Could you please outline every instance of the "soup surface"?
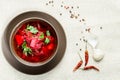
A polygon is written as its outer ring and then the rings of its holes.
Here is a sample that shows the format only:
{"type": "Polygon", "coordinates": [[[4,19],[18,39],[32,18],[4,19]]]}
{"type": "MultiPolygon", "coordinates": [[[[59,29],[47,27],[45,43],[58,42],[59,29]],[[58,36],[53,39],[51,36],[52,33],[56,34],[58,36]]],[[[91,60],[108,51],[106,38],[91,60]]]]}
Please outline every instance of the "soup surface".
{"type": "Polygon", "coordinates": [[[40,20],[30,20],[32,21],[27,21],[20,25],[19,27],[20,27],[16,32],[14,36],[14,40],[13,42],[14,48],[18,56],[26,61],[31,62],[41,62],[45,61],[51,57],[54,53],[56,49],[57,43],[57,38],[56,34],[54,30],[51,26],[52,25],[50,25],[44,21],[40,20]]]}

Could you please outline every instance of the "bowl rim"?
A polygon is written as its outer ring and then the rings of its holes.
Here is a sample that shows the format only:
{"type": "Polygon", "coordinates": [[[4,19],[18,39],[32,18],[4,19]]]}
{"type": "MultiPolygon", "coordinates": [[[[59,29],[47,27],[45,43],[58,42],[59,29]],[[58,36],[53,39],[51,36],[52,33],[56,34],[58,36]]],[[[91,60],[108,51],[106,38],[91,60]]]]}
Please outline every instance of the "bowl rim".
{"type": "Polygon", "coordinates": [[[10,36],[9,41],[10,50],[13,56],[21,63],[25,65],[34,67],[39,66],[45,65],[46,64],[52,60],[55,56],[57,53],[59,46],[59,39],[58,34],[56,30],[52,24],[48,21],[42,18],[36,17],[28,17],[30,18],[26,18],[22,20],[18,23],[16,25],[11,32],[10,36]],[[24,60],[20,57],[18,56],[14,49],[12,45],[13,43],[12,39],[13,40],[14,33],[15,33],[19,30],[20,26],[21,25],[25,22],[29,21],[30,19],[31,21],[34,20],[39,20],[45,22],[50,25],[50,26],[55,32],[57,40],[57,45],[55,50],[53,54],[46,60],[42,62],[35,62],[35,63],[24,60]]]}

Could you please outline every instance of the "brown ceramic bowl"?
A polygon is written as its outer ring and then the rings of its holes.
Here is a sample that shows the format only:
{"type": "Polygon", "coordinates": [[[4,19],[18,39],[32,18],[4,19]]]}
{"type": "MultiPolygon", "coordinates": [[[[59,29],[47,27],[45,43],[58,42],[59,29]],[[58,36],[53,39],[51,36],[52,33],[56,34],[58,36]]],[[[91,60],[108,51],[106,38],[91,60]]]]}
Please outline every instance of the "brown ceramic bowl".
{"type": "Polygon", "coordinates": [[[30,12],[26,12],[19,15],[13,19],[11,21],[6,28],[3,36],[2,45],[3,52],[5,56],[5,57],[10,64],[15,68],[20,71],[28,74],[39,74],[44,73],[52,69],[53,68],[59,63],[63,56],[65,52],[66,46],[66,37],[64,31],[62,27],[56,19],[48,14],[43,12],[35,11],[28,11],[30,12]],[[51,29],[55,30],[53,31],[57,37],[57,46],[55,50],[53,55],[50,58],[43,62],[36,63],[32,63],[24,60],[19,57],[16,53],[13,47],[13,37],[16,32],[19,28],[20,25],[25,22],[31,20],[37,20],[35,19],[40,20],[49,24],[50,26],[51,24],[51,29]]]}
{"type": "Polygon", "coordinates": [[[59,38],[58,40],[59,37],[55,27],[50,23],[46,20],[38,17],[29,17],[31,18],[27,18],[19,22],[13,29],[10,35],[9,42],[11,52],[14,57],[20,62],[25,65],[34,67],[35,66],[39,66],[43,65],[47,63],[53,59],[53,56],[54,58],[56,54],[59,47],[59,38]],[[29,22],[31,21],[40,21],[40,23],[46,26],[49,26],[49,29],[56,39],[55,38],[56,42],[56,46],[55,49],[53,53],[49,58],[44,61],[40,62],[31,62],[24,60],[20,57],[18,55],[16,50],[15,49],[14,42],[15,44],[14,40],[14,37],[15,35],[24,23],[29,22]]]}

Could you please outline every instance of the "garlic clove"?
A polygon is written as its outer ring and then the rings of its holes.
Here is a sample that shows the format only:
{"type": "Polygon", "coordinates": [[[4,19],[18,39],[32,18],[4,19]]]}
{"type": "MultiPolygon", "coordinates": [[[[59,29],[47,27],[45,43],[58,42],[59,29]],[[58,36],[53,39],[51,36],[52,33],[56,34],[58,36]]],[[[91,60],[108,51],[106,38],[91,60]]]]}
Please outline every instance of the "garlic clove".
{"type": "Polygon", "coordinates": [[[93,48],[97,48],[96,47],[98,43],[98,37],[96,35],[91,33],[92,34],[88,34],[87,37],[88,42],[93,48]]]}
{"type": "Polygon", "coordinates": [[[93,59],[98,62],[102,60],[104,56],[104,53],[99,49],[94,49],[93,59]]]}
{"type": "Polygon", "coordinates": [[[88,43],[94,48],[95,48],[98,42],[97,40],[92,39],[88,39],[88,43]]]}

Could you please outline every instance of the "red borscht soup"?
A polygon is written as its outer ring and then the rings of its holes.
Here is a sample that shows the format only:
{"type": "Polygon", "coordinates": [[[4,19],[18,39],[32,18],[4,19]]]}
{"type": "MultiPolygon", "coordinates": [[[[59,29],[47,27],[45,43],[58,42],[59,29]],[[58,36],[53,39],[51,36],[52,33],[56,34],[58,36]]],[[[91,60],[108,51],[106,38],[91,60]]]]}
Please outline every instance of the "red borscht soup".
{"type": "Polygon", "coordinates": [[[46,61],[48,59],[52,57],[55,52],[57,45],[57,37],[55,31],[52,27],[51,25],[46,22],[42,20],[28,20],[30,21],[26,21],[19,25],[19,29],[17,29],[13,37],[13,43],[14,49],[17,55],[24,60],[29,62],[33,62],[33,63],[46,61]]]}

